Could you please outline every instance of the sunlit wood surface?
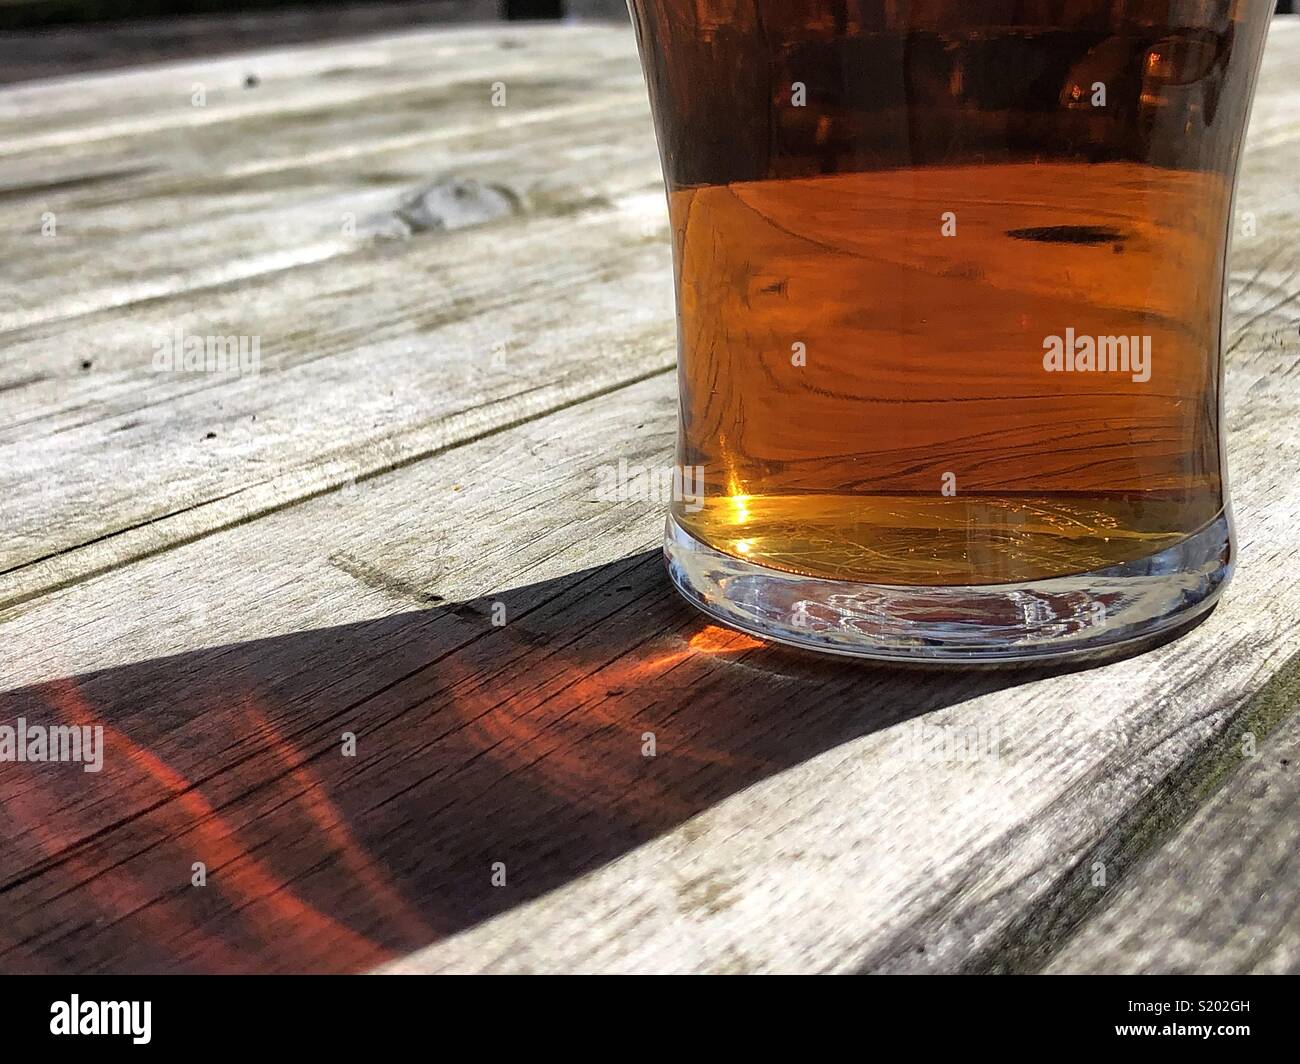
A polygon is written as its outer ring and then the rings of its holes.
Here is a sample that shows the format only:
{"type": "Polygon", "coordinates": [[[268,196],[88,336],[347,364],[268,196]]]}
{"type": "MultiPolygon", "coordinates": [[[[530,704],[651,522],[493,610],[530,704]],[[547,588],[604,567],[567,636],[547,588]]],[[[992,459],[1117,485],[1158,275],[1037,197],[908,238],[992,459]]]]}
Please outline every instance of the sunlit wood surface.
{"type": "Polygon", "coordinates": [[[1252,124],[1231,261],[1226,406],[1241,567],[1220,609],[1186,637],[1140,657],[1085,671],[914,673],[796,655],[708,625],[669,591],[658,555],[662,505],[596,501],[600,466],[669,463],[677,419],[669,235],[658,162],[630,31],[620,27],[508,25],[400,35],[9,87],[0,96],[0,721],[103,726],[105,767],[0,762],[0,971],[415,971],[1294,970],[1300,967],[1292,816],[1300,691],[1300,186],[1300,20],[1274,25],[1252,124]],[[260,373],[237,376],[157,371],[155,341],[182,332],[260,337],[260,373]]]}

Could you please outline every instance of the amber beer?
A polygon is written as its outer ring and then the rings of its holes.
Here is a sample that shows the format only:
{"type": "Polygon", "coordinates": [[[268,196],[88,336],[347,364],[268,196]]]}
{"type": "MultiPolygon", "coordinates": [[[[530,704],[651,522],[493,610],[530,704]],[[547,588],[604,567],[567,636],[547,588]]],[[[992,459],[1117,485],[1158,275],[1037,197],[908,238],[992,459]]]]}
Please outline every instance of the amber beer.
{"type": "Polygon", "coordinates": [[[673,578],[688,597],[720,619],[761,634],[827,649],[889,657],[1008,658],[1071,652],[1151,634],[1210,606],[1230,571],[1230,541],[1220,428],[1222,298],[1234,179],[1272,0],[630,0],[661,149],[674,242],[679,323],[681,416],[678,464],[705,470],[704,506],[673,508],[667,547],[673,578]]]}

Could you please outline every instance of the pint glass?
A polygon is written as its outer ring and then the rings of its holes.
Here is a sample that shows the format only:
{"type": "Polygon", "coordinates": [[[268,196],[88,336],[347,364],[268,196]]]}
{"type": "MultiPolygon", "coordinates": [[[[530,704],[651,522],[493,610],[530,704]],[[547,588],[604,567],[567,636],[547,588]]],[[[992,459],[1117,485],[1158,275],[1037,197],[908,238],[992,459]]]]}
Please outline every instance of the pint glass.
{"type": "Polygon", "coordinates": [[[1171,634],[1211,608],[1229,578],[1233,550],[1222,441],[1221,366],[1224,272],[1239,154],[1273,0],[630,0],[669,195],[678,318],[680,417],[677,465],[703,491],[673,502],[665,544],[670,576],[684,596],[715,619],[762,637],[827,651],[896,660],[999,661],[1079,656],[1171,634]]]}

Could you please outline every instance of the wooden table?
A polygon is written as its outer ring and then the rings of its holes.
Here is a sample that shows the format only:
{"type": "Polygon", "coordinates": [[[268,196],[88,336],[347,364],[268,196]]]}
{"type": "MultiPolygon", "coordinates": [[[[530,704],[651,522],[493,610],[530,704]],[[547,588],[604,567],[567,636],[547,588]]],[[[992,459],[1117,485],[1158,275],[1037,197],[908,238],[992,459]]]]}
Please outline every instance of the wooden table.
{"type": "Polygon", "coordinates": [[[1300,613],[1295,574],[1300,535],[1300,80],[1300,21],[1279,18],[1271,34],[1240,193],[1231,274],[1227,409],[1241,568],[1221,608],[1188,636],[1144,656],[1084,671],[907,672],[783,651],[709,625],[671,593],[660,565],[661,507],[595,501],[599,466],[671,461],[675,390],[669,251],[658,163],[631,35],[624,27],[511,25],[423,32],[11,87],[0,92],[0,291],[0,723],[102,725],[103,771],[76,764],[0,763],[0,967],[12,971],[926,971],[1295,970],[1299,967],[1300,613]],[[258,338],[258,373],[167,372],[156,356],[175,335],[258,338]]]}

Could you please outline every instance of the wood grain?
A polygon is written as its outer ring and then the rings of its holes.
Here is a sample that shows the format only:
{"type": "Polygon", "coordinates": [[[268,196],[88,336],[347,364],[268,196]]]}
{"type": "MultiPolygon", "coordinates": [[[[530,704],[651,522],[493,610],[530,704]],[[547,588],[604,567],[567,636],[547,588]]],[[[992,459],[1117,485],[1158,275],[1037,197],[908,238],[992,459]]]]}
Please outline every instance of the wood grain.
{"type": "Polygon", "coordinates": [[[1300,970],[1300,871],[1297,867],[1297,844],[1300,840],[1300,720],[1294,714],[1300,675],[1293,667],[1288,683],[1276,685],[1276,702],[1271,712],[1291,714],[1276,733],[1260,744],[1245,726],[1234,747],[1246,763],[1188,824],[1123,885],[1110,905],[1093,919],[1056,956],[1047,970],[1054,973],[1294,974],[1300,970]]]}
{"type": "Polygon", "coordinates": [[[304,6],[289,4],[286,9],[249,10],[247,5],[226,14],[194,15],[194,3],[148,5],[164,16],[168,6],[187,9],[182,18],[144,17],[140,3],[118,3],[128,18],[107,22],[104,2],[81,4],[46,0],[0,0],[0,82],[21,81],[237,52],[305,42],[322,42],[447,22],[495,20],[499,7],[497,0],[406,0],[400,3],[369,2],[304,6]],[[42,24],[66,22],[72,8],[72,24],[42,24]]]}
{"type": "MultiPolygon", "coordinates": [[[[598,31],[573,38],[533,28],[452,31],[255,56],[267,102],[222,104],[220,90],[254,59],[227,60],[12,90],[0,95],[15,114],[44,113],[43,136],[67,141],[60,180],[16,190],[6,261],[18,272],[36,249],[49,272],[14,289],[0,356],[0,508],[8,534],[0,548],[0,601],[18,601],[207,532],[673,365],[666,217],[644,97],[626,33],[598,31]],[[179,329],[189,334],[259,337],[262,358],[258,377],[155,371],[154,344],[179,329]],[[436,223],[477,189],[514,207],[466,232],[436,223]],[[196,80],[213,87],[207,106],[178,141],[175,127],[194,118],[188,99],[171,91],[196,80]],[[575,309],[588,306],[603,335],[576,336],[575,309]],[[440,196],[413,228],[405,203],[440,196]],[[560,54],[582,62],[574,79],[551,73],[560,54]],[[48,209],[59,219],[54,240],[39,236],[39,214],[48,209]],[[507,84],[507,107],[492,108],[489,88],[496,78],[507,84]],[[105,136],[102,121],[121,107],[127,127],[105,136]],[[98,83],[115,88],[98,114],[91,106],[98,83]],[[122,153],[104,180],[106,150],[122,153]],[[365,103],[347,110],[339,93],[365,103]],[[299,416],[310,396],[310,424],[299,416]]],[[[13,143],[17,162],[51,156],[24,127],[13,143]]]]}

